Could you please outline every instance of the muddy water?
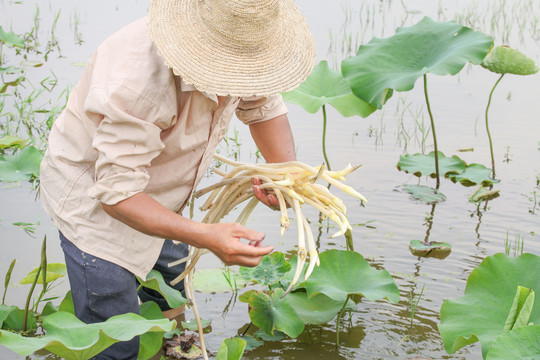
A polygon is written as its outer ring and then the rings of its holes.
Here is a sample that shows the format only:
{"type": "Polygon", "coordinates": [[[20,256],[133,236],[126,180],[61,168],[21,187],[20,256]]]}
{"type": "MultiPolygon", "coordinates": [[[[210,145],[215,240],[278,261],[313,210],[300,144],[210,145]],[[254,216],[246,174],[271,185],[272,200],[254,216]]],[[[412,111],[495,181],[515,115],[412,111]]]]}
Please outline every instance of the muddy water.
{"type": "MultiPolygon", "coordinates": [[[[363,301],[342,326],[340,348],[335,348],[335,323],[309,329],[297,339],[268,343],[245,357],[255,359],[405,359],[416,356],[438,359],[481,359],[480,348],[473,345],[453,355],[446,355],[437,330],[439,310],[444,300],[462,296],[468,275],[485,257],[505,250],[505,239],[523,238],[525,251],[540,255],[540,209],[533,202],[535,192],[540,200],[538,180],[540,176],[540,75],[525,77],[507,75],[495,92],[490,114],[490,123],[495,147],[496,167],[501,196],[478,207],[467,200],[474,190],[442,178],[440,189],[448,199],[434,207],[413,200],[400,188],[404,184],[436,185],[433,179],[420,178],[397,171],[396,166],[400,154],[432,150],[431,134],[422,145],[415,121],[428,123],[420,81],[411,92],[395,95],[384,108],[367,118],[344,118],[332,109],[328,108],[327,151],[332,168],[339,169],[349,163],[365,165],[347,178],[349,183],[370,200],[363,208],[358,201],[343,195],[352,224],[368,224],[355,226],[353,231],[355,248],[375,266],[384,268],[392,274],[402,293],[400,304],[363,301]],[[427,239],[452,243],[452,252],[445,260],[413,257],[407,249],[410,239],[427,239]],[[411,326],[409,293],[419,294],[423,286],[424,290],[411,326]],[[432,213],[432,227],[427,219],[432,213]]],[[[540,13],[538,2],[517,1],[500,10],[501,1],[407,1],[344,1],[298,0],[297,4],[303,11],[316,38],[319,60],[327,59],[334,65],[348,54],[347,38],[355,49],[359,42],[392,35],[397,26],[412,25],[426,15],[439,20],[455,19],[495,36],[496,43],[508,43],[540,62],[539,31],[533,15],[540,13]]],[[[46,39],[55,14],[61,9],[56,35],[61,45],[62,58],[51,55],[47,64],[55,73],[63,87],[76,82],[82,68],[71,64],[85,61],[94,49],[109,33],[145,14],[147,3],[122,1],[81,3],[56,0],[14,4],[0,0],[1,25],[22,34],[34,24],[31,15],[39,2],[42,37],[46,39]],[[83,45],[76,45],[77,33],[82,33],[83,45]]],[[[491,167],[483,116],[488,94],[497,76],[478,67],[467,66],[457,77],[429,76],[429,91],[439,139],[439,149],[448,156],[456,154],[469,163],[479,163],[491,167]]],[[[45,233],[49,239],[49,262],[62,261],[55,229],[34,199],[35,194],[26,188],[2,188],[0,274],[4,273],[13,257],[19,259],[13,279],[19,279],[38,263],[40,242],[45,233]],[[35,222],[39,221],[34,239],[11,224],[16,221],[35,222]]],[[[243,330],[249,321],[245,304],[235,302],[231,293],[212,295],[196,294],[203,318],[212,319],[212,333],[207,336],[208,346],[215,351],[223,339],[243,330]],[[233,304],[222,314],[229,301],[233,304]]],[[[308,114],[297,105],[289,105],[290,116],[300,160],[315,165],[323,161],[321,148],[322,114],[308,114]]],[[[267,233],[267,239],[283,252],[292,250],[296,241],[293,231],[279,239],[279,215],[258,207],[248,225],[267,233]]],[[[246,128],[238,122],[232,122],[241,139],[240,160],[253,163],[255,150],[246,128]]],[[[320,237],[320,250],[345,247],[344,239],[328,239],[328,229],[323,228],[320,237]]],[[[8,293],[8,302],[21,304],[27,288],[11,287],[8,293]]],[[[200,266],[219,266],[216,258],[208,257],[201,260],[200,266]]],[[[0,346],[0,359],[18,359],[8,350],[0,346]]],[[[35,70],[36,82],[49,71],[43,67],[35,70]]],[[[64,284],[54,290],[62,295],[68,286],[64,284]]],[[[211,177],[202,181],[207,185],[217,180],[211,177]]],[[[315,223],[318,214],[310,212],[310,219],[315,223]]],[[[235,148],[223,145],[223,150],[232,152],[235,148]]]]}

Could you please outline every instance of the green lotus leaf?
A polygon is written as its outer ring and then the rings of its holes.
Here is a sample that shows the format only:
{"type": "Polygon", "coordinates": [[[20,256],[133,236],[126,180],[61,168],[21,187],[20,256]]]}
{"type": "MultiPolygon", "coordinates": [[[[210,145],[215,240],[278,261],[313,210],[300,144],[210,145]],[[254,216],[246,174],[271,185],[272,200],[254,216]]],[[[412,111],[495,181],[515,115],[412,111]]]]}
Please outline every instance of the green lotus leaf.
{"type": "Polygon", "coordinates": [[[4,327],[3,326],[4,321],[8,318],[10,314],[16,310],[18,310],[18,307],[14,306],[9,306],[1,304],[0,305],[0,328],[4,327]]]}
{"type": "MultiPolygon", "coordinates": [[[[298,291],[287,295],[287,299],[296,312],[300,319],[306,323],[313,324],[325,324],[334,319],[345,303],[334,300],[323,294],[318,294],[310,298],[305,291],[298,291]]],[[[356,310],[356,305],[350,301],[347,306],[351,310],[356,310]]]]}
{"type": "Polygon", "coordinates": [[[540,326],[536,325],[534,326],[526,326],[511,331],[498,338],[489,351],[485,360],[498,360],[521,359],[540,359],[540,342],[537,340],[540,339],[540,326]]]}
{"type": "Polygon", "coordinates": [[[311,113],[315,113],[324,105],[328,103],[332,105],[339,113],[346,117],[357,115],[364,117],[368,116],[376,110],[376,108],[360,99],[353,94],[349,85],[338,71],[332,70],[328,65],[327,61],[321,61],[313,70],[307,79],[297,88],[290,92],[282,93],[283,99],[288,102],[300,105],[307,111],[311,113]]]}
{"type": "Polygon", "coordinates": [[[29,146],[12,155],[5,155],[0,157],[0,181],[5,182],[27,181],[35,177],[39,177],[39,167],[43,155],[39,150],[32,146],[29,146]]]}
{"type": "Polygon", "coordinates": [[[481,65],[485,68],[493,72],[501,74],[529,75],[537,73],[540,69],[535,63],[533,59],[529,58],[518,50],[505,46],[494,46],[484,59],[481,65]]]}
{"type": "MultiPolygon", "coordinates": [[[[427,156],[419,153],[412,155],[407,154],[400,156],[400,159],[397,165],[398,169],[407,173],[411,173],[419,177],[422,176],[436,177],[435,162],[435,153],[431,152],[427,156]]],[[[439,171],[441,175],[446,175],[450,173],[462,173],[466,168],[466,163],[454,154],[451,158],[447,158],[442,152],[438,152],[439,166],[439,171]]]]}
{"type": "Polygon", "coordinates": [[[446,258],[450,253],[452,248],[450,244],[446,242],[442,242],[432,241],[426,242],[418,240],[411,240],[409,244],[409,249],[414,256],[425,257],[433,257],[437,258],[442,259],[446,258]]]}
{"type": "MultiPolygon", "coordinates": [[[[469,344],[480,341],[484,359],[492,345],[499,336],[503,334],[515,297],[518,285],[538,292],[540,288],[540,257],[530,254],[524,254],[516,258],[509,257],[503,254],[498,254],[488,257],[475,269],[471,273],[468,279],[464,297],[452,300],[446,300],[441,307],[439,329],[446,351],[451,354],[469,344]]],[[[540,300],[536,297],[528,322],[539,323],[540,319],[540,300]]]]}
{"type": "Polygon", "coordinates": [[[293,308],[289,303],[286,297],[282,299],[281,297],[284,293],[283,289],[278,288],[269,295],[260,291],[250,297],[249,304],[251,307],[249,314],[252,323],[265,331],[268,335],[273,335],[276,330],[280,331],[288,335],[289,337],[294,338],[301,334],[304,329],[304,322],[298,316],[293,308]]]}
{"type": "Polygon", "coordinates": [[[68,312],[72,314],[75,314],[73,300],[71,292],[71,290],[69,290],[66,294],[64,298],[61,302],[59,306],[59,311],[68,312]]]}
{"type": "MultiPolygon", "coordinates": [[[[189,319],[191,320],[183,321],[181,322],[182,328],[195,332],[198,331],[198,327],[197,323],[195,319],[189,319]]],[[[210,320],[200,319],[202,328],[205,329],[211,326],[211,322],[210,320]]]]}
{"type": "MultiPolygon", "coordinates": [[[[240,336],[238,335],[234,338],[239,338],[245,341],[246,345],[245,349],[246,351],[250,351],[254,350],[258,348],[264,344],[264,341],[259,340],[253,336],[249,335],[240,336]]],[[[278,334],[277,330],[275,333],[278,334]]]]}
{"type": "Polygon", "coordinates": [[[158,332],[171,331],[177,323],[166,319],[156,320],[148,320],[138,315],[130,313],[112,317],[105,322],[92,324],[85,324],[72,314],[64,312],[58,312],[47,317],[42,324],[45,334],[41,337],[26,337],[4,330],[0,330],[0,344],[23,356],[27,356],[39,350],[44,349],[67,360],[87,360],[118,341],[126,341],[148,332],[158,332]]]}
{"type": "Polygon", "coordinates": [[[39,316],[39,321],[42,321],[48,316],[59,311],[59,307],[54,305],[51,301],[48,301],[42,309],[41,313],[39,316]]]}
{"type": "Polygon", "coordinates": [[[254,333],[254,337],[262,340],[263,341],[280,341],[286,338],[286,336],[283,332],[276,330],[275,330],[273,335],[271,335],[267,334],[264,330],[260,329],[254,333]]]}
{"type": "Polygon", "coordinates": [[[255,267],[250,268],[246,267],[240,267],[239,272],[242,277],[256,282],[264,286],[266,286],[278,283],[291,269],[291,265],[286,261],[283,253],[279,252],[274,252],[274,253],[264,256],[259,264],[255,267]]]}
{"type": "Polygon", "coordinates": [[[432,188],[428,186],[420,185],[402,185],[403,189],[413,197],[414,199],[419,200],[427,204],[430,204],[442,202],[446,200],[446,196],[436,189],[432,188]]]}
{"type": "MultiPolygon", "coordinates": [[[[140,336],[140,341],[138,359],[149,359],[158,352],[161,348],[163,342],[163,338],[164,332],[156,331],[151,332],[146,332],[140,336]]],[[[152,301],[148,301],[140,305],[139,310],[140,316],[141,316],[148,320],[157,320],[164,319],[163,313],[159,307],[156,303],[152,301]]]]}
{"type": "MultiPolygon", "coordinates": [[[[48,263],[47,266],[47,273],[46,278],[47,284],[62,277],[67,274],[67,269],[65,264],[61,263],[48,263]]],[[[39,267],[33,270],[20,281],[21,284],[32,284],[36,276],[39,267]]],[[[41,273],[37,280],[37,284],[43,284],[43,278],[41,273]]]]}
{"type": "Polygon", "coordinates": [[[16,47],[23,48],[24,46],[24,39],[21,38],[14,33],[10,31],[11,32],[4,31],[2,27],[0,25],[0,42],[7,45],[9,47],[16,47]]]}
{"type": "Polygon", "coordinates": [[[371,105],[381,108],[387,93],[391,89],[399,91],[407,91],[412,89],[417,79],[428,72],[438,75],[456,75],[468,61],[479,65],[491,47],[493,42],[491,37],[480,32],[476,32],[469,28],[452,22],[437,22],[425,16],[419,23],[410,27],[397,28],[395,35],[385,39],[374,38],[368,44],[360,46],[356,56],[350,57],[342,62],[342,73],[350,85],[354,94],[371,105]]]}
{"type": "Polygon", "coordinates": [[[233,338],[225,339],[220,346],[220,347],[216,356],[216,360],[239,360],[241,359],[247,344],[242,338],[235,337],[233,338]]]}
{"type": "MultiPolygon", "coordinates": [[[[24,317],[25,311],[14,306],[8,307],[4,305],[0,305],[0,324],[1,324],[0,328],[10,331],[21,332],[24,327],[24,317]]],[[[37,323],[35,315],[30,310],[27,315],[27,325],[26,330],[32,331],[37,329],[37,323]]],[[[0,342],[1,344],[1,337],[0,342]]]]}
{"type": "Polygon", "coordinates": [[[471,202],[477,202],[491,200],[498,197],[501,190],[497,189],[491,189],[481,186],[480,185],[473,193],[469,198],[470,203],[471,202]]]}
{"type": "Polygon", "coordinates": [[[181,294],[181,292],[177,290],[166,284],[163,278],[162,274],[155,270],[151,270],[147,276],[146,281],[138,277],[137,278],[141,286],[149,288],[159,292],[165,299],[171,308],[176,308],[181,306],[189,302],[181,294]]]}
{"type": "Polygon", "coordinates": [[[348,295],[361,295],[371,300],[376,300],[384,298],[396,304],[399,300],[400,294],[397,286],[390,274],[385,270],[379,270],[372,268],[360,254],[353,251],[333,250],[328,250],[320,254],[320,266],[315,268],[313,272],[306,282],[306,286],[307,292],[310,298],[318,294],[323,294],[343,304],[348,295]]]}
{"type": "Polygon", "coordinates": [[[22,147],[26,144],[26,140],[19,137],[8,135],[1,137],[0,140],[0,149],[4,149],[12,147],[18,147],[18,148],[22,147]]]}
{"type": "Polygon", "coordinates": [[[532,289],[525,288],[521,286],[518,286],[514,300],[506,322],[503,331],[505,333],[514,329],[522,327],[528,325],[532,308],[534,304],[535,294],[532,289]]]}
{"type": "Polygon", "coordinates": [[[491,176],[492,170],[487,168],[482,164],[468,164],[464,171],[458,174],[452,173],[448,174],[448,178],[455,183],[458,182],[465,186],[472,186],[476,185],[489,186],[494,184],[500,182],[500,180],[492,179],[491,176]]]}
{"type": "Polygon", "coordinates": [[[238,274],[233,272],[230,268],[226,269],[220,268],[209,268],[205,269],[199,269],[194,273],[193,284],[194,290],[204,293],[222,293],[234,291],[234,290],[245,287],[248,281],[238,274]],[[226,280],[228,276],[230,283],[226,280]]]}

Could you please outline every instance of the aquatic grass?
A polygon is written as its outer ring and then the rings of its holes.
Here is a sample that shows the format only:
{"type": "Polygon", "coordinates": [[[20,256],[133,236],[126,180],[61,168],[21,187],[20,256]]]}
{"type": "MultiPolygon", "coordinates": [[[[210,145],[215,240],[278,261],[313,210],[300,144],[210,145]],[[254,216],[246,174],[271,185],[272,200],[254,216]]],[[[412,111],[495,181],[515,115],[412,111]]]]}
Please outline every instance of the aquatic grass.
{"type": "Polygon", "coordinates": [[[425,284],[424,284],[419,294],[417,295],[414,294],[414,289],[411,289],[409,293],[410,313],[411,311],[410,320],[410,326],[414,325],[413,324],[413,321],[415,316],[418,305],[423,295],[425,288],[425,284]]]}

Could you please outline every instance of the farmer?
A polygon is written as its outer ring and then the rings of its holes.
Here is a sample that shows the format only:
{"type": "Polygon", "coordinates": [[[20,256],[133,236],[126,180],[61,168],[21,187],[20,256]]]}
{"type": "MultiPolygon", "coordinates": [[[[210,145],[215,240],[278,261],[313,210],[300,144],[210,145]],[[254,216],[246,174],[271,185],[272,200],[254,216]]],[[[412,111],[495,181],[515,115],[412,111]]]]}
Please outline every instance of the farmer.
{"type": "MultiPolygon", "coordinates": [[[[233,115],[249,126],[253,139],[268,163],[295,160],[293,138],[280,92],[294,89],[308,76],[313,66],[315,49],[310,31],[292,0],[151,0],[148,16],[127,26],[105,40],[88,62],[80,81],[71,93],[66,108],[55,122],[50,134],[48,148],[41,165],[41,197],[45,208],[59,230],[77,317],[87,323],[101,322],[112,316],[129,312],[138,313],[139,301],[156,301],[166,316],[172,318],[179,313],[179,309],[170,309],[158,293],[143,289],[137,294],[136,276],[144,278],[153,267],[162,273],[166,281],[172,280],[184,269],[180,266],[168,269],[167,263],[187,256],[187,245],[209,249],[228,265],[256,266],[274,247],[262,245],[263,234],[235,223],[202,224],[180,215],[192,193],[208,168],[217,144],[224,136],[233,115]]],[[[96,359],[136,359],[138,350],[138,338],[128,342],[118,343],[98,355],[96,359]]],[[[277,199],[254,186],[255,195],[267,205],[277,205],[277,199]]],[[[183,291],[182,282],[176,288],[183,291]]]]}

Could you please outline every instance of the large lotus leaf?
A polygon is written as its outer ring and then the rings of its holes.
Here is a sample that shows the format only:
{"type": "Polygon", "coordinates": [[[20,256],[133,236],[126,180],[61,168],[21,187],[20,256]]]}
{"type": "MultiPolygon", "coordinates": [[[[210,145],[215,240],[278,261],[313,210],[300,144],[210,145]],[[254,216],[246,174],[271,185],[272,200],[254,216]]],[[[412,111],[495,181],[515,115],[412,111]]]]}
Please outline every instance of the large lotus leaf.
{"type": "Polygon", "coordinates": [[[360,46],[356,56],[349,58],[342,62],[342,73],[351,86],[353,93],[363,100],[378,108],[382,107],[387,92],[391,89],[399,91],[407,91],[412,89],[417,79],[429,72],[439,75],[456,75],[468,61],[480,65],[492,45],[492,38],[480,32],[476,32],[469,28],[452,22],[437,22],[425,16],[420,22],[413,26],[398,28],[395,35],[385,39],[374,38],[366,45],[360,46]]]}
{"type": "Polygon", "coordinates": [[[0,330],[0,344],[23,356],[27,356],[42,348],[67,360],[86,360],[97,354],[118,341],[127,341],[138,335],[155,331],[159,332],[170,331],[175,327],[176,322],[165,319],[157,320],[148,320],[138,315],[131,313],[115,316],[102,323],[86,324],[79,320],[72,314],[64,312],[58,312],[47,317],[42,324],[46,334],[41,337],[25,337],[5,330],[0,330]]]}
{"type": "Polygon", "coordinates": [[[236,337],[234,338],[225,339],[220,346],[220,347],[216,356],[216,360],[239,360],[241,359],[247,344],[245,340],[240,338],[236,337]]]}
{"type": "MultiPolygon", "coordinates": [[[[436,177],[435,160],[435,152],[431,152],[427,156],[419,153],[412,155],[407,154],[401,156],[397,166],[399,170],[414,174],[419,177],[423,175],[424,176],[436,177]]],[[[447,158],[442,152],[438,152],[439,170],[440,174],[445,176],[450,173],[462,173],[466,168],[466,163],[454,154],[451,158],[447,158]]]]}
{"type": "Polygon", "coordinates": [[[390,274],[385,270],[379,270],[372,268],[360,254],[353,251],[333,250],[329,250],[320,254],[320,266],[315,268],[313,272],[306,282],[307,293],[311,297],[321,293],[339,302],[344,302],[348,295],[360,295],[364,296],[370,300],[376,300],[385,298],[394,303],[399,301],[400,294],[397,286],[390,274]]]}
{"type": "Polygon", "coordinates": [[[505,46],[495,46],[490,51],[481,64],[485,68],[496,73],[503,74],[528,75],[537,73],[539,70],[533,59],[529,58],[518,50],[505,46]]]}
{"type": "Polygon", "coordinates": [[[488,352],[486,360],[507,360],[512,359],[529,360],[540,359],[540,326],[536,325],[534,326],[526,326],[511,331],[499,337],[488,352]]]}
{"type": "Polygon", "coordinates": [[[458,174],[452,173],[448,174],[448,178],[454,182],[458,182],[465,186],[472,186],[476,185],[489,186],[494,184],[500,182],[500,180],[492,179],[491,176],[492,171],[483,165],[479,164],[468,164],[464,171],[458,174]]]}
{"type": "Polygon", "coordinates": [[[249,315],[252,322],[268,334],[273,335],[276,330],[280,331],[288,335],[289,337],[294,338],[301,334],[304,329],[305,324],[298,316],[293,308],[289,303],[287,297],[281,298],[284,293],[282,289],[278,288],[269,295],[263,292],[259,291],[251,296],[249,300],[249,304],[251,308],[249,315]]]}
{"type": "Polygon", "coordinates": [[[324,105],[328,103],[338,110],[342,115],[347,117],[357,115],[366,117],[375,111],[376,108],[360,99],[353,94],[349,85],[338,71],[333,70],[329,68],[327,61],[321,61],[313,70],[307,79],[298,87],[292,91],[282,94],[285,101],[301,105],[307,111],[311,113],[315,113],[324,105]]]}
{"type": "Polygon", "coordinates": [[[29,180],[33,177],[39,177],[39,167],[43,155],[39,150],[32,146],[23,149],[12,155],[5,155],[0,158],[0,181],[5,182],[25,181],[29,180]]]}
{"type": "MultiPolygon", "coordinates": [[[[163,342],[163,338],[164,332],[154,331],[156,332],[149,332],[145,333],[140,336],[140,343],[139,348],[138,359],[149,359],[158,352],[161,348],[163,342]]],[[[153,301],[149,301],[144,303],[140,305],[139,310],[140,315],[146,319],[151,320],[157,320],[164,319],[163,313],[157,304],[153,301]]]]}
{"type": "Polygon", "coordinates": [[[166,284],[163,278],[162,274],[155,270],[151,270],[147,276],[146,281],[138,277],[137,278],[141,286],[149,288],[159,292],[165,299],[171,308],[176,308],[181,306],[189,302],[181,294],[181,292],[177,290],[166,284]]]}
{"type": "MultiPolygon", "coordinates": [[[[334,300],[323,294],[318,294],[310,298],[305,291],[298,291],[287,295],[287,299],[296,312],[300,319],[309,324],[325,324],[334,319],[345,303],[334,300]]],[[[352,302],[348,302],[348,309],[356,310],[356,305],[352,302]]]]}
{"type": "Polygon", "coordinates": [[[230,292],[246,286],[247,280],[238,274],[229,269],[217,268],[208,268],[206,269],[199,269],[194,273],[193,284],[194,290],[204,293],[221,293],[230,292]]]}
{"type": "Polygon", "coordinates": [[[403,185],[403,189],[410,194],[414,199],[419,200],[427,204],[439,203],[445,201],[446,196],[437,190],[428,186],[420,185],[403,185]]]}
{"type": "MultiPolygon", "coordinates": [[[[62,277],[66,275],[67,273],[66,265],[62,263],[48,263],[47,266],[47,274],[46,278],[47,284],[62,277]]],[[[33,283],[39,268],[39,267],[33,270],[20,281],[21,284],[31,284],[33,283]]],[[[43,284],[43,278],[41,274],[40,274],[37,280],[37,284],[43,284]]]]}
{"type": "MultiPolygon", "coordinates": [[[[529,288],[538,293],[540,289],[540,257],[530,254],[524,254],[516,258],[509,257],[503,254],[498,254],[488,257],[475,269],[471,273],[468,279],[464,297],[452,300],[446,300],[441,307],[439,329],[446,351],[451,354],[469,344],[480,341],[484,358],[495,340],[502,334],[515,298],[516,290],[518,286],[529,288]]],[[[529,321],[533,323],[540,323],[540,299],[536,297],[529,321]]]]}
{"type": "Polygon", "coordinates": [[[15,33],[11,32],[4,31],[2,27],[0,25],[0,42],[5,44],[9,47],[16,47],[23,48],[24,46],[24,39],[18,37],[15,33]]]}
{"type": "Polygon", "coordinates": [[[291,265],[286,261],[283,253],[279,252],[275,252],[271,254],[264,256],[259,264],[255,267],[250,268],[246,267],[240,267],[239,272],[243,278],[255,281],[261,285],[266,286],[278,283],[291,269],[291,265]]]}

